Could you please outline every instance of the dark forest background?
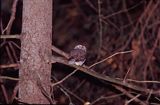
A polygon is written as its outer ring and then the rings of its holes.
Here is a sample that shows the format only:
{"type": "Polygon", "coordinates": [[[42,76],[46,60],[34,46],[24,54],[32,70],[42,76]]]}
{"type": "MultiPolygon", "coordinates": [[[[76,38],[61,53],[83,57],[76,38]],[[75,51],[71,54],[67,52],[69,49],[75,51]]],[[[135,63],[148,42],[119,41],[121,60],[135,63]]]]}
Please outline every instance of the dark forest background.
{"type": "MultiPolygon", "coordinates": [[[[75,45],[80,44],[87,46],[87,58],[85,65],[89,66],[101,60],[118,52],[128,51],[132,50],[131,53],[117,55],[112,57],[104,62],[97,65],[92,68],[95,72],[117,79],[124,80],[127,82],[146,89],[153,89],[154,92],[160,93],[160,0],[54,0],[53,7],[53,45],[67,53],[69,53],[71,49],[73,49],[75,45]]],[[[133,92],[129,89],[112,85],[112,83],[105,83],[81,72],[78,72],[66,80],[60,85],[55,87],[53,91],[55,102],[62,104],[67,104],[72,103],[76,105],[85,105],[89,102],[94,105],[123,105],[133,98],[138,95],[138,92],[133,92]]],[[[12,65],[19,63],[20,53],[20,40],[12,38],[0,38],[0,75],[18,78],[18,68],[12,65]]],[[[22,14],[23,0],[19,0],[16,7],[16,14],[10,32],[3,32],[9,22],[12,11],[13,0],[1,0],[0,33],[3,35],[17,35],[21,34],[22,24],[22,14]]],[[[0,78],[0,104],[5,103],[13,98],[14,91],[18,81],[13,80],[3,79],[0,78]]],[[[74,69],[61,63],[54,63],[52,71],[53,77],[59,80],[71,72],[74,69]]],[[[160,95],[155,95],[150,92],[150,94],[142,95],[138,96],[138,101],[132,101],[127,104],[131,105],[137,105],[142,102],[149,104],[160,103],[160,95]]],[[[13,103],[17,103],[18,99],[14,98],[13,103]]]]}

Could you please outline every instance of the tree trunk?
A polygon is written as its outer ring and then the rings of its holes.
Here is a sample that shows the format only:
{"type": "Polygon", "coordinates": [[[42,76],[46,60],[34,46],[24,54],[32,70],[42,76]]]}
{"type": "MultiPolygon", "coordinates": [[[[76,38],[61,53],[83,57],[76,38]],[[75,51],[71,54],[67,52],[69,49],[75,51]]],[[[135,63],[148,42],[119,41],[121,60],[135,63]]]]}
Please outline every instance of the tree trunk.
{"type": "Polygon", "coordinates": [[[31,104],[49,104],[49,100],[48,99],[50,91],[50,87],[51,81],[50,82],[51,72],[51,65],[50,61],[51,55],[51,47],[52,41],[51,43],[52,29],[52,0],[24,0],[23,3],[23,22],[22,29],[21,48],[21,52],[20,63],[21,65],[19,73],[20,82],[19,87],[19,97],[21,101],[31,104]]]}

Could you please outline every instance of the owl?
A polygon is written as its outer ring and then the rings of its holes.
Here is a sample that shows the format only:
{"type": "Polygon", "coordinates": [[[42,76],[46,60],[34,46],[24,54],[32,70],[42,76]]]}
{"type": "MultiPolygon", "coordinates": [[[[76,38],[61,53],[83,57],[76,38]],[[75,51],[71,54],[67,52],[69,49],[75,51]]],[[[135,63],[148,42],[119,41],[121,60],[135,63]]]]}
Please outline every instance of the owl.
{"type": "Polygon", "coordinates": [[[83,65],[86,60],[86,47],[82,45],[77,45],[74,47],[75,48],[71,50],[69,56],[69,64],[74,64],[79,66],[83,65]]]}

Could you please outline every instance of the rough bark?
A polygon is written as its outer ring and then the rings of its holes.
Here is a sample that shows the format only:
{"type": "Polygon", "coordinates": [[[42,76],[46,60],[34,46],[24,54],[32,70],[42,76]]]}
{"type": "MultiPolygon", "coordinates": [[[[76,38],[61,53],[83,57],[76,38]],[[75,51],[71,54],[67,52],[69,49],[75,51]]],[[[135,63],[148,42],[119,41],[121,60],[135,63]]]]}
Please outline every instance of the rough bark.
{"type": "Polygon", "coordinates": [[[50,88],[51,80],[50,82],[51,72],[51,68],[50,59],[51,53],[51,49],[52,21],[52,0],[24,0],[23,3],[23,22],[22,29],[21,48],[21,52],[20,63],[21,65],[19,73],[20,82],[19,87],[19,97],[21,101],[32,104],[49,104],[49,102],[46,96],[44,95],[48,95],[50,92],[50,88]]]}

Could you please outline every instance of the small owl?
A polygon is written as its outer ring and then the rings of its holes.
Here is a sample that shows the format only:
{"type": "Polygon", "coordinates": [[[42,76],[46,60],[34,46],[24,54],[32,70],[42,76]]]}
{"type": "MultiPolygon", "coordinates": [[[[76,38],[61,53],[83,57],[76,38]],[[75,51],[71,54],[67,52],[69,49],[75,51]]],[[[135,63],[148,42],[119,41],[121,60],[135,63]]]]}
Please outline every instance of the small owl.
{"type": "Polygon", "coordinates": [[[76,45],[72,51],[71,49],[70,55],[68,56],[70,56],[69,60],[69,64],[73,64],[81,66],[81,64],[82,66],[86,59],[86,47],[82,45],[76,45]]]}

